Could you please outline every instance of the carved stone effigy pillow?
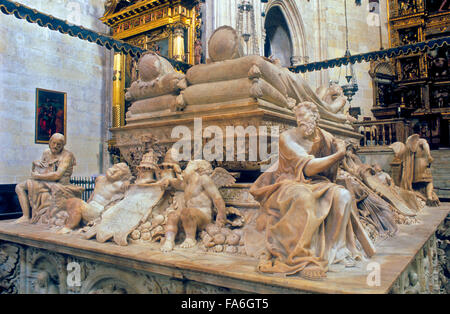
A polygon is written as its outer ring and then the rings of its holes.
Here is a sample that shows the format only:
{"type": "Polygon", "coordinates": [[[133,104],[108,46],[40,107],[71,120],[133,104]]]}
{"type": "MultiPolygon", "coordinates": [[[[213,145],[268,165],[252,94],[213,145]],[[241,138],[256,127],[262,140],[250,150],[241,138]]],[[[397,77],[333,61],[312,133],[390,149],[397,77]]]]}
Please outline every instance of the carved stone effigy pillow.
{"type": "Polygon", "coordinates": [[[174,70],[171,64],[164,58],[153,53],[149,53],[142,56],[138,63],[138,67],[140,79],[132,83],[125,95],[125,100],[133,102],[127,113],[127,118],[135,117],[144,114],[166,111],[175,110],[179,93],[179,89],[178,85],[180,81],[184,79],[184,74],[178,73],[174,70]]]}
{"type": "Polygon", "coordinates": [[[186,75],[186,80],[189,85],[185,90],[181,92],[186,105],[201,105],[243,100],[251,98],[256,99],[261,99],[281,107],[289,107],[287,95],[286,87],[280,80],[279,75],[280,69],[265,58],[258,56],[249,56],[243,57],[241,42],[237,33],[234,29],[228,26],[224,26],[217,29],[212,35],[208,43],[209,51],[209,63],[197,65],[189,69],[186,75]]]}

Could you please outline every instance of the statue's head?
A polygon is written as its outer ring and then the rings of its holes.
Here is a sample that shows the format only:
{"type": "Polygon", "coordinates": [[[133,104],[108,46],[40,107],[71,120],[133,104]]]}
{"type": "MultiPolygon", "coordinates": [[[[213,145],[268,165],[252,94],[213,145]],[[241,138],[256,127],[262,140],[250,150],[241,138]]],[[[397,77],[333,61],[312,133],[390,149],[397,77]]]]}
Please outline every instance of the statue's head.
{"type": "Polygon", "coordinates": [[[315,132],[320,116],[317,106],[311,102],[302,102],[295,106],[293,110],[296,116],[297,122],[298,127],[301,128],[306,136],[311,136],[315,132]]]}
{"type": "Polygon", "coordinates": [[[119,180],[124,181],[131,180],[132,175],[130,170],[127,164],[122,162],[114,165],[106,171],[106,176],[108,180],[112,182],[119,181],[119,180]]]}
{"type": "Polygon", "coordinates": [[[141,57],[138,62],[137,69],[138,67],[140,79],[143,81],[148,82],[152,81],[164,75],[175,71],[170,63],[164,58],[153,52],[145,52],[141,57]]]}
{"type": "Polygon", "coordinates": [[[342,87],[337,83],[339,82],[334,81],[330,81],[330,88],[333,94],[336,95],[343,95],[343,91],[342,87]]]}
{"type": "Polygon", "coordinates": [[[208,42],[208,47],[209,57],[212,62],[217,62],[227,60],[236,59],[244,56],[241,41],[239,36],[236,30],[229,26],[224,25],[218,28],[214,31],[210,38],[208,42]]]}
{"type": "Polygon", "coordinates": [[[380,165],[376,163],[372,165],[373,170],[377,173],[382,172],[382,169],[380,165]]]}
{"type": "Polygon", "coordinates": [[[49,141],[49,147],[51,151],[53,154],[57,154],[61,153],[64,148],[65,144],[65,136],[59,133],[56,133],[52,135],[49,141]]]}
{"type": "Polygon", "coordinates": [[[200,175],[210,175],[213,171],[211,164],[208,161],[204,160],[193,160],[189,162],[184,172],[188,175],[189,175],[193,173],[197,173],[200,175]]]}

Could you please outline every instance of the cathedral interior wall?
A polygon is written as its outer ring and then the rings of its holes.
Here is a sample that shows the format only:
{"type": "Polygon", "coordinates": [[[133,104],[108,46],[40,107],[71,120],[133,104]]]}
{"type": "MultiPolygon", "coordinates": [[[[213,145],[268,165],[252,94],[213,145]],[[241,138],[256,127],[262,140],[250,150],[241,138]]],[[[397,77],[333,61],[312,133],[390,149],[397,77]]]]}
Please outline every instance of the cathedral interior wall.
{"type": "MultiPolygon", "coordinates": [[[[0,73],[0,117],[1,121],[0,136],[1,149],[0,164],[0,184],[21,182],[29,177],[31,169],[31,162],[39,157],[48,145],[35,143],[35,118],[36,88],[58,91],[67,93],[67,121],[66,148],[76,154],[77,162],[73,176],[89,176],[101,172],[104,149],[102,143],[110,120],[106,108],[111,91],[105,82],[106,78],[112,77],[112,68],[110,64],[111,52],[103,47],[33,24],[28,23],[11,16],[0,14],[0,73]]],[[[46,1],[22,0],[20,3],[54,16],[99,32],[107,32],[107,27],[97,19],[104,13],[103,0],[52,0],[46,1]]]]}

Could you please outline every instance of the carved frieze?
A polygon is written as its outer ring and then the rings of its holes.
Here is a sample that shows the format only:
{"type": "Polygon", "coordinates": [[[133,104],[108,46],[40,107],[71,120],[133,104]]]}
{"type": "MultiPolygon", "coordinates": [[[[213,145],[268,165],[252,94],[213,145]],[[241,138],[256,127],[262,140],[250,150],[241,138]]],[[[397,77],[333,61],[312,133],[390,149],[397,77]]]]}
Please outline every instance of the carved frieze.
{"type": "Polygon", "coordinates": [[[0,293],[10,294],[14,293],[47,294],[67,293],[72,294],[128,294],[132,293],[147,294],[214,293],[233,293],[232,289],[186,280],[181,280],[153,273],[137,271],[132,268],[123,268],[85,259],[31,247],[23,247],[9,242],[0,242],[0,293]],[[21,256],[27,256],[23,261],[24,269],[21,271],[21,256]]]}
{"type": "Polygon", "coordinates": [[[25,279],[27,283],[26,288],[26,293],[37,294],[53,294],[66,293],[66,267],[65,269],[66,262],[64,256],[52,252],[40,250],[36,248],[30,247],[26,249],[26,266],[25,279]]]}
{"type": "Polygon", "coordinates": [[[440,288],[439,271],[436,247],[436,237],[434,234],[426,243],[422,249],[418,253],[413,261],[394,284],[391,292],[397,294],[412,294],[435,293],[439,293],[440,288]]]}

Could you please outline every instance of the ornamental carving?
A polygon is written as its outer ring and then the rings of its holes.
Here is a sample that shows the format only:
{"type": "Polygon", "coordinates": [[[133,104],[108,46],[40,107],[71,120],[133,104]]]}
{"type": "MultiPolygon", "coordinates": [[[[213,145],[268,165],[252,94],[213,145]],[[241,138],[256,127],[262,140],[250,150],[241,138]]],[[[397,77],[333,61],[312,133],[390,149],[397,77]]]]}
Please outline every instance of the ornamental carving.
{"type": "Polygon", "coordinates": [[[20,257],[20,247],[12,244],[0,241],[0,294],[6,293],[4,294],[18,293],[18,281],[20,257]]]}

